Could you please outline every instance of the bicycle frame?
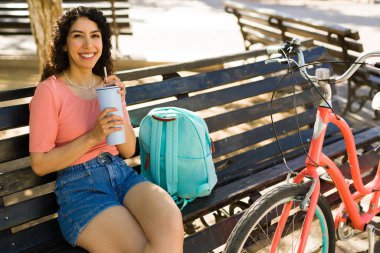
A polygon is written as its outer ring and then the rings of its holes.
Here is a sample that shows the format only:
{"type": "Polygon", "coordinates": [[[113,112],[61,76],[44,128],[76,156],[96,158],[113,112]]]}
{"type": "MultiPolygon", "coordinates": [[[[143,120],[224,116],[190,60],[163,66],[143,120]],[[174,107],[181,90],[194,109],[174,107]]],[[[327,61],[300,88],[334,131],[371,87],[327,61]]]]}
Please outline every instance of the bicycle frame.
{"type": "MultiPolygon", "coordinates": [[[[378,207],[380,194],[380,161],[379,161],[376,175],[372,181],[364,186],[361,176],[354,138],[350,128],[343,118],[335,114],[331,108],[331,90],[330,83],[338,83],[346,81],[359,68],[360,64],[352,64],[348,70],[342,75],[336,78],[330,78],[330,72],[326,69],[320,69],[316,71],[316,76],[312,76],[308,74],[305,66],[305,60],[301,50],[299,50],[300,40],[294,39],[291,41],[279,46],[271,46],[266,49],[269,54],[276,53],[280,53],[284,58],[268,60],[283,63],[295,62],[299,68],[301,75],[307,80],[311,81],[315,85],[321,87],[323,92],[323,100],[318,107],[313,135],[307,158],[305,163],[306,167],[293,179],[294,183],[301,183],[305,177],[313,179],[313,184],[301,206],[302,209],[307,209],[305,220],[303,224],[298,252],[303,253],[304,251],[320,193],[320,180],[317,172],[317,168],[321,167],[326,170],[332,179],[342,200],[342,203],[335,218],[335,228],[337,228],[341,222],[346,222],[348,216],[351,221],[351,226],[356,229],[364,230],[373,217],[380,212],[380,208],[378,207]],[[329,123],[333,123],[338,127],[344,138],[353,181],[356,192],[352,194],[346,181],[339,169],[331,159],[322,152],[322,149],[327,127],[329,123]],[[364,196],[373,193],[368,212],[361,215],[356,205],[364,196]],[[298,63],[286,55],[296,54],[298,59],[298,63]]],[[[274,253],[278,247],[284,227],[289,216],[293,203],[291,202],[285,205],[279,218],[273,241],[269,252],[274,253]]],[[[380,56],[380,51],[362,54],[355,62],[361,63],[369,57],[380,56]]]]}
{"type": "MultiPolygon", "coordinates": [[[[348,125],[344,119],[333,113],[331,109],[323,106],[319,106],[317,113],[313,136],[306,161],[306,168],[301,171],[294,179],[294,183],[301,183],[304,178],[308,177],[313,179],[315,184],[302,230],[298,252],[300,253],[304,252],[312,221],[320,192],[320,180],[317,171],[318,167],[314,165],[314,162],[318,164],[325,169],[332,179],[342,200],[342,203],[335,218],[336,229],[340,222],[346,221],[346,215],[350,218],[352,227],[360,230],[364,230],[366,225],[380,210],[378,206],[379,202],[380,192],[374,190],[380,190],[380,161],[379,161],[376,175],[372,181],[366,185],[364,185],[361,177],[356,148],[353,135],[348,125]],[[322,152],[323,143],[328,123],[334,123],[341,132],[344,138],[352,177],[356,192],[352,194],[346,181],[339,169],[331,159],[322,152]],[[373,193],[369,210],[361,216],[356,203],[360,201],[364,196],[373,193]]],[[[280,238],[290,211],[292,203],[288,203],[284,208],[279,220],[270,252],[275,252],[279,244],[280,238]]]]}

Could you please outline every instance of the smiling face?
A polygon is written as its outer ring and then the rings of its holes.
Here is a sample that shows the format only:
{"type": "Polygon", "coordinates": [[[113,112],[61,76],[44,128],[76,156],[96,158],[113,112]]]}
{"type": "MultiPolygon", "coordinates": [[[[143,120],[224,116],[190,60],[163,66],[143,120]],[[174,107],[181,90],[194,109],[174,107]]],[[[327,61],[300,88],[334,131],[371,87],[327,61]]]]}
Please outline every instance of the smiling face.
{"type": "Polygon", "coordinates": [[[102,40],[102,35],[96,23],[92,21],[85,17],[81,17],[74,22],[69,31],[66,44],[64,48],[67,52],[71,68],[77,68],[81,70],[92,70],[98,60],[101,56],[103,47],[102,40]]]}

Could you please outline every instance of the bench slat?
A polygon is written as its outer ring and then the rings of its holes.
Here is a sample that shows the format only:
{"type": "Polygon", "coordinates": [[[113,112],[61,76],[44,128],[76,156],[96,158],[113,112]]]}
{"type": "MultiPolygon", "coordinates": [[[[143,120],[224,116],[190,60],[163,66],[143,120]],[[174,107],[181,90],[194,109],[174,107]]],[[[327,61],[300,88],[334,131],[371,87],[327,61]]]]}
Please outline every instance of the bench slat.
{"type": "MultiPolygon", "coordinates": [[[[271,124],[268,124],[263,126],[254,128],[243,133],[228,137],[218,141],[213,142],[216,150],[213,154],[214,158],[224,155],[252,145],[268,139],[274,137],[271,124]]],[[[278,133],[288,132],[297,129],[296,120],[296,116],[288,117],[275,123],[275,127],[278,133]]],[[[314,117],[315,113],[311,112],[305,112],[299,115],[299,121],[300,127],[310,124],[314,122],[314,117]]]]}
{"type": "Polygon", "coordinates": [[[58,224],[55,218],[54,220],[50,220],[45,222],[26,229],[16,233],[10,236],[6,237],[0,239],[0,248],[5,252],[21,252],[30,248],[34,247],[51,239],[61,236],[58,224]]]}
{"type": "Polygon", "coordinates": [[[56,202],[56,198],[54,193],[51,193],[41,196],[25,201],[8,206],[0,209],[0,231],[6,229],[14,227],[25,223],[30,221],[35,220],[48,215],[56,213],[58,209],[58,206],[56,202]]]}
{"type": "Polygon", "coordinates": [[[29,134],[26,134],[10,138],[8,139],[0,140],[0,163],[6,162],[29,156],[29,134]]]}
{"type": "MultiPolygon", "coordinates": [[[[243,153],[230,158],[228,158],[216,163],[216,168],[219,169],[220,167],[228,165],[226,168],[218,172],[218,185],[225,185],[236,180],[260,171],[270,166],[283,162],[276,142],[271,143],[266,145],[243,153]]],[[[293,134],[295,135],[288,136],[279,140],[285,156],[289,160],[305,153],[304,152],[300,143],[298,134],[293,134]]],[[[327,130],[325,144],[326,145],[342,139],[342,136],[332,136],[338,132],[337,127],[331,127],[327,130]]],[[[312,129],[301,131],[301,137],[306,149],[310,143],[310,137],[312,134],[312,129]]]]}
{"type": "Polygon", "coordinates": [[[75,248],[71,247],[64,239],[61,235],[57,237],[42,244],[27,250],[27,253],[42,253],[40,252],[49,253],[88,253],[87,251],[79,247],[75,247],[75,248]]]}
{"type": "Polygon", "coordinates": [[[204,59],[189,62],[181,63],[168,64],[159,66],[153,66],[136,69],[120,71],[116,72],[119,78],[124,81],[129,81],[143,78],[147,77],[158,76],[184,71],[193,71],[204,68],[209,68],[209,67],[240,60],[245,60],[250,58],[254,58],[260,56],[267,55],[266,50],[262,49],[253,50],[240,53],[204,59]]]}
{"type": "Polygon", "coordinates": [[[1,29],[0,27],[0,35],[29,35],[31,34],[31,30],[29,29],[1,29]]]}
{"type": "Polygon", "coordinates": [[[243,32],[248,36],[251,34],[264,35],[264,39],[265,37],[269,37],[275,41],[282,41],[282,37],[281,30],[270,28],[272,27],[267,27],[261,28],[260,26],[250,23],[243,21],[245,20],[240,20],[240,24],[243,24],[243,32]]]}
{"type": "Polygon", "coordinates": [[[0,179],[0,195],[1,197],[15,193],[24,190],[31,188],[51,182],[55,180],[57,174],[53,173],[40,177],[33,173],[32,169],[29,167],[27,168],[21,169],[14,171],[6,173],[1,174],[0,179]]]}
{"type": "Polygon", "coordinates": [[[20,127],[29,125],[29,105],[27,104],[22,104],[24,105],[20,105],[5,107],[0,108],[0,131],[17,127],[20,127]]]}
{"type": "MultiPolygon", "coordinates": [[[[128,91],[127,104],[130,105],[150,101],[154,99],[165,98],[180,94],[183,94],[197,91],[247,79],[254,77],[276,72],[286,69],[288,67],[281,64],[266,64],[262,61],[258,62],[236,67],[206,73],[202,73],[187,77],[169,79],[165,81],[129,87],[128,91]]],[[[304,52],[305,58],[310,62],[319,60],[323,55],[324,48],[320,47],[317,47],[304,52]]]]}
{"type": "Polygon", "coordinates": [[[181,94],[203,90],[220,86],[226,84],[239,81],[266,74],[279,71],[285,67],[276,64],[268,65],[268,68],[262,68],[266,64],[263,62],[255,63],[223,70],[215,71],[207,73],[202,73],[187,77],[169,79],[165,81],[130,87],[128,90],[129,97],[127,99],[127,104],[131,105],[145,102],[157,99],[165,98],[181,94]]]}
{"type": "MultiPolygon", "coordinates": [[[[240,99],[244,99],[261,94],[273,91],[274,88],[281,77],[272,77],[274,78],[269,78],[256,82],[246,84],[235,87],[227,88],[209,93],[207,93],[172,101],[144,107],[139,109],[133,110],[129,112],[131,120],[133,126],[139,126],[142,119],[151,109],[161,106],[173,106],[178,107],[185,108],[192,111],[198,111],[213,107],[222,105],[236,101],[240,99]]],[[[291,85],[293,80],[285,80],[282,87],[287,87],[291,85]]],[[[294,79],[296,83],[304,81],[298,74],[294,79]]]]}
{"type": "MultiPolygon", "coordinates": [[[[270,115],[271,110],[270,109],[271,102],[269,101],[250,106],[246,106],[238,109],[214,116],[209,117],[205,119],[208,126],[209,132],[213,132],[254,120],[270,115]]],[[[287,111],[294,108],[294,98],[296,102],[296,106],[306,105],[310,105],[318,99],[318,96],[316,96],[314,90],[308,90],[301,93],[296,94],[296,97],[290,96],[280,98],[273,101],[272,108],[272,114],[287,111]]]]}
{"type": "Polygon", "coordinates": [[[237,222],[238,222],[243,213],[238,214],[227,218],[195,234],[191,235],[185,239],[184,246],[184,253],[203,253],[209,252],[225,243],[237,222]]]}
{"type": "Polygon", "coordinates": [[[264,45],[270,45],[279,44],[282,42],[280,41],[270,37],[261,37],[257,35],[250,33],[245,35],[247,40],[249,41],[245,41],[251,45],[248,45],[247,44],[248,48],[252,45],[253,45],[252,41],[255,41],[255,43],[262,43],[264,45]]]}
{"type": "MultiPolygon", "coordinates": [[[[375,172],[374,168],[377,164],[380,158],[380,154],[372,151],[369,152],[364,154],[360,156],[359,157],[359,163],[361,170],[362,177],[363,183],[364,185],[370,182],[373,178],[373,172],[375,172]]],[[[326,198],[328,202],[329,202],[331,206],[335,206],[341,203],[341,198],[337,192],[335,194],[331,194],[326,198]]],[[[346,179],[351,179],[350,167],[349,163],[344,163],[340,168],[340,170],[346,179]]],[[[333,188],[334,187],[330,184],[326,184],[326,185],[323,190],[327,191],[333,188]]],[[[353,184],[351,184],[349,188],[351,192],[352,193],[356,191],[356,190],[353,184]]]]}
{"type": "MultiPolygon", "coordinates": [[[[285,30],[289,33],[295,34],[306,37],[315,39],[316,40],[326,43],[331,44],[329,45],[341,46],[342,44],[338,37],[333,37],[331,36],[327,37],[326,35],[322,35],[318,33],[310,31],[300,28],[293,27],[291,26],[287,26],[285,30]]],[[[363,45],[360,43],[356,41],[350,40],[345,39],[345,43],[348,50],[352,50],[358,52],[363,52],[363,45]]]]}
{"type": "MultiPolygon", "coordinates": [[[[11,235],[12,233],[11,229],[7,229],[5,230],[1,230],[0,233],[0,238],[1,238],[11,235]]],[[[0,209],[4,208],[4,202],[3,198],[0,197],[0,209]]]]}
{"type": "Polygon", "coordinates": [[[11,10],[20,10],[20,9],[24,10],[28,8],[28,6],[26,2],[26,0],[22,0],[17,2],[15,1],[11,1],[13,2],[11,6],[9,6],[9,1],[0,1],[0,8],[3,8],[11,10]]]}
{"type": "Polygon", "coordinates": [[[1,102],[18,99],[23,98],[30,97],[34,95],[35,88],[34,86],[32,87],[28,87],[17,89],[12,90],[0,91],[0,102],[1,102]]]}

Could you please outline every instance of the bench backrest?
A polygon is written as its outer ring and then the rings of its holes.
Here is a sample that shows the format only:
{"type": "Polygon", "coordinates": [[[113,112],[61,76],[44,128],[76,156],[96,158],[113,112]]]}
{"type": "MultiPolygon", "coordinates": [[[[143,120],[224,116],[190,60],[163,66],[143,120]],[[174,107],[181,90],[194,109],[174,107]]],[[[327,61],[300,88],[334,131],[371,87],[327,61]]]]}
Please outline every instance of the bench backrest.
{"type": "MultiPolygon", "coordinates": [[[[127,102],[133,126],[137,128],[141,120],[152,108],[160,106],[178,106],[197,112],[206,120],[214,142],[216,151],[213,155],[219,179],[218,188],[230,182],[257,172],[282,161],[274,138],[270,120],[269,99],[278,82],[286,71],[287,66],[279,64],[266,64],[262,61],[253,61],[257,57],[263,55],[263,50],[187,63],[120,72],[121,80],[138,80],[127,87],[127,102]],[[207,72],[194,73],[189,70],[198,69],[204,70],[207,66],[207,72]],[[157,79],[158,74],[165,76],[166,80],[157,79]]],[[[0,205],[0,248],[6,252],[18,252],[60,236],[56,218],[57,205],[53,191],[55,178],[54,173],[41,177],[36,176],[30,168],[28,156],[28,103],[34,91],[34,87],[0,92],[0,205]]],[[[293,106],[296,102],[299,115],[299,124],[302,129],[302,137],[307,145],[315,115],[314,105],[319,99],[315,91],[297,74],[292,78],[285,79],[281,86],[291,88],[294,81],[298,84],[296,90],[296,101],[283,90],[274,98],[272,110],[276,119],[276,129],[285,152],[289,158],[303,154],[297,135],[289,136],[283,135],[284,132],[295,132],[298,127],[296,123],[296,116],[288,114],[294,113],[293,106]]],[[[214,200],[212,206],[195,206],[184,212],[184,221],[188,221],[227,201],[236,201],[238,194],[233,200],[214,200]]],[[[318,47],[305,51],[305,58],[309,61],[321,60],[325,55],[325,49],[318,47]]],[[[138,151],[135,157],[129,161],[135,168],[139,170],[138,151]]]]}
{"type": "MultiPolygon", "coordinates": [[[[303,19],[296,18],[283,13],[279,13],[273,10],[258,8],[250,4],[245,4],[232,1],[226,1],[225,6],[226,12],[231,13],[236,16],[244,41],[246,50],[273,44],[280,44],[293,38],[297,38],[303,40],[312,40],[313,43],[303,44],[310,47],[317,45],[325,46],[329,59],[350,62],[355,61],[363,49],[359,34],[356,30],[336,24],[328,23],[318,20],[314,20],[309,18],[303,19]]],[[[364,105],[366,101],[371,101],[374,94],[380,90],[380,70],[372,67],[362,66],[349,81],[346,109],[344,109],[356,114],[364,105]]],[[[332,66],[336,74],[341,74],[351,65],[348,63],[344,64],[333,64],[332,66]]]]}
{"type": "Polygon", "coordinates": [[[353,60],[355,53],[363,52],[363,46],[359,41],[360,37],[358,31],[343,26],[310,19],[300,19],[281,13],[270,10],[261,9],[248,5],[231,1],[225,2],[225,11],[235,15],[238,21],[245,43],[246,50],[260,44],[266,45],[273,44],[280,44],[287,40],[294,38],[300,38],[301,40],[313,38],[315,45],[321,45],[325,47],[329,55],[342,60],[353,60]]]}
{"type": "MultiPolygon", "coordinates": [[[[131,35],[132,33],[129,14],[130,12],[130,5],[128,0],[82,0],[78,1],[70,0],[63,0],[63,12],[71,8],[78,6],[95,7],[103,12],[111,26],[112,29],[115,36],[122,35],[131,35]]],[[[27,0],[18,0],[10,2],[4,0],[0,0],[0,35],[31,35],[32,33],[30,25],[30,21],[27,0]]]]}

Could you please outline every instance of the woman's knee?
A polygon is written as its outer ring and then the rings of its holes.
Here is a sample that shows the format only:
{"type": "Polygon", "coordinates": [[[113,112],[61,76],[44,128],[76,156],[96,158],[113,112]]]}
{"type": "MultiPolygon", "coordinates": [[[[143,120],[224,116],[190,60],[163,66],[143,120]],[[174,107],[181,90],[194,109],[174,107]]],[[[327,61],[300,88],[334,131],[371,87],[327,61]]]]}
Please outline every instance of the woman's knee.
{"type": "Polygon", "coordinates": [[[174,200],[173,203],[168,205],[164,208],[166,210],[160,210],[159,218],[162,219],[162,223],[166,224],[168,229],[181,230],[183,233],[183,223],[182,214],[179,208],[175,205],[174,200]]]}
{"type": "Polygon", "coordinates": [[[162,250],[157,252],[165,252],[164,249],[168,250],[169,249],[174,250],[171,252],[181,252],[183,247],[184,233],[184,229],[183,224],[182,215],[180,211],[177,207],[173,207],[169,212],[162,213],[158,218],[162,220],[160,222],[162,225],[160,229],[161,230],[157,230],[157,234],[153,238],[149,238],[151,243],[157,248],[163,249],[162,250]]]}
{"type": "Polygon", "coordinates": [[[182,235],[180,236],[183,237],[184,231],[183,223],[182,214],[178,208],[176,207],[174,207],[171,211],[169,217],[168,226],[171,231],[172,229],[174,234],[175,233],[182,235]]]}

